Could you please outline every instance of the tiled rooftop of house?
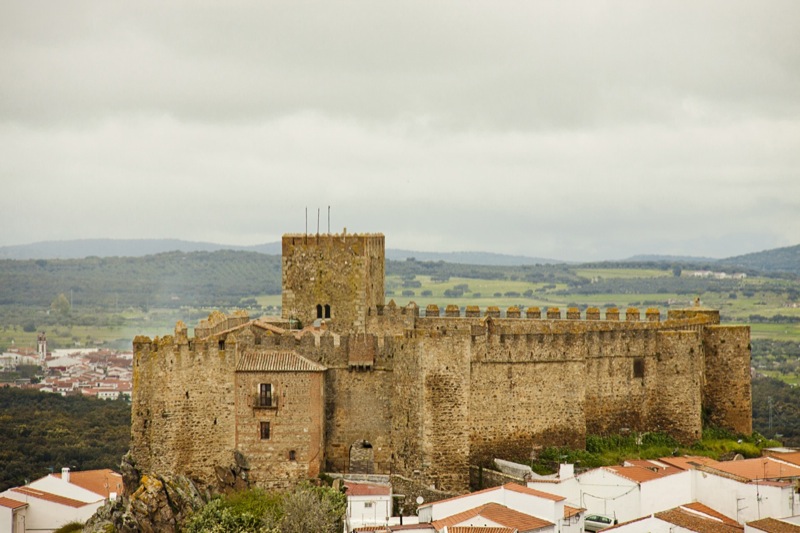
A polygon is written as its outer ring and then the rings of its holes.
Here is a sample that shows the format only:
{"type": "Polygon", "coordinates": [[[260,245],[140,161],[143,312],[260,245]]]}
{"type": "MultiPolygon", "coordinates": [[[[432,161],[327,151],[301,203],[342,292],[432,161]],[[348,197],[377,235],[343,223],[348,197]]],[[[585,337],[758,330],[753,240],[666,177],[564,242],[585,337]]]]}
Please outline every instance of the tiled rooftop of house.
{"type": "Polygon", "coordinates": [[[275,372],[288,371],[304,371],[308,372],[323,371],[327,369],[324,366],[310,360],[292,351],[248,350],[242,354],[237,364],[236,371],[271,371],[275,372]]]}
{"type": "Polygon", "coordinates": [[[698,465],[713,465],[719,462],[718,461],[704,456],[681,456],[679,457],[668,457],[660,458],[659,462],[667,464],[683,470],[689,470],[693,469],[698,465]]]}
{"type": "Polygon", "coordinates": [[[25,486],[21,487],[17,487],[10,490],[28,497],[31,497],[74,508],[79,508],[89,504],[88,503],[65,497],[42,491],[25,486]]]}
{"type": "Polygon", "coordinates": [[[427,507],[429,506],[471,497],[477,494],[484,494],[497,491],[507,490],[555,501],[562,501],[566,499],[561,496],[541,491],[520,485],[516,483],[511,482],[498,487],[492,487],[442,500],[425,504],[420,507],[427,507]]]}
{"type": "Polygon", "coordinates": [[[432,525],[438,530],[467,522],[472,526],[488,525],[487,522],[526,531],[554,525],[550,522],[512,509],[497,503],[488,503],[460,513],[455,514],[443,519],[433,521],[432,525]]]}
{"type": "Polygon", "coordinates": [[[754,529],[768,533],[800,533],[800,526],[773,518],[767,518],[747,523],[747,526],[754,529]]]}
{"type": "Polygon", "coordinates": [[[656,467],[652,468],[648,468],[641,466],[609,466],[604,468],[611,471],[624,478],[637,483],[642,483],[663,478],[667,476],[679,473],[683,471],[674,467],[660,468],[656,467]]]}
{"type": "Polygon", "coordinates": [[[351,496],[389,496],[391,493],[391,486],[387,485],[374,484],[370,483],[358,483],[349,481],[344,484],[347,489],[346,495],[351,496]]]}
{"type": "Polygon", "coordinates": [[[774,480],[792,478],[800,478],[800,467],[791,465],[767,456],[758,458],[733,461],[718,462],[709,468],[734,475],[751,481],[760,480],[774,480]]]}
{"type": "Polygon", "coordinates": [[[680,508],[676,508],[654,514],[659,519],[685,529],[699,533],[741,533],[744,529],[742,525],[723,522],[718,519],[703,515],[680,508]]]}
{"type": "MultiPolygon", "coordinates": [[[[120,495],[123,491],[123,480],[121,475],[109,469],[98,469],[100,470],[78,471],[69,472],[69,481],[70,483],[95,493],[104,498],[108,498],[112,492],[120,495]]],[[[52,474],[58,478],[62,477],[62,473],[52,474]]]]}
{"type": "Polygon", "coordinates": [[[23,507],[29,504],[18,501],[10,498],[4,497],[0,497],[0,507],[10,508],[11,509],[15,509],[23,507]]]}

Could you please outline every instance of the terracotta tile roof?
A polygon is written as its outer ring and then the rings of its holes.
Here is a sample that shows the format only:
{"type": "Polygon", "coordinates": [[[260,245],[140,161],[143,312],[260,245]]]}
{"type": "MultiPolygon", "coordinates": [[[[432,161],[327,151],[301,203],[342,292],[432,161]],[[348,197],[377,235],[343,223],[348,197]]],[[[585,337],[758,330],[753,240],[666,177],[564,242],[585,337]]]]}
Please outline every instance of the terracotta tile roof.
{"type": "MultiPolygon", "coordinates": [[[[114,492],[120,495],[123,491],[123,479],[121,475],[109,469],[99,469],[101,470],[78,471],[69,472],[70,483],[95,493],[104,498],[109,497],[109,493],[114,492]]],[[[52,474],[56,477],[61,478],[63,474],[52,474]]]]}
{"type": "Polygon", "coordinates": [[[483,494],[501,490],[504,489],[520,493],[538,497],[555,501],[561,501],[566,499],[564,497],[523,486],[513,482],[509,482],[501,486],[491,487],[474,492],[461,495],[446,499],[424,504],[419,508],[422,508],[434,505],[470,497],[477,494],[483,494]]]}
{"type": "Polygon", "coordinates": [[[561,496],[541,491],[524,486],[511,482],[502,486],[502,488],[512,491],[555,501],[562,501],[567,499],[561,496]]]}
{"type": "Polygon", "coordinates": [[[722,522],[716,519],[708,518],[692,512],[678,508],[654,514],[655,517],[661,520],[686,529],[699,533],[741,533],[744,528],[740,524],[733,525],[722,522]]]}
{"type": "Polygon", "coordinates": [[[800,526],[796,525],[773,518],[767,518],[747,523],[748,527],[769,533],[796,533],[800,532],[800,526]]]}
{"type": "Polygon", "coordinates": [[[680,508],[699,513],[715,518],[727,524],[736,526],[740,525],[737,521],[720,513],[713,509],[699,502],[695,502],[693,503],[687,504],[680,506],[680,508]]]}
{"type": "Polygon", "coordinates": [[[793,452],[787,452],[783,453],[779,452],[768,452],[769,456],[779,460],[785,461],[796,465],[800,465],[800,451],[795,451],[793,452]]]}
{"type": "Polygon", "coordinates": [[[587,509],[572,507],[568,505],[564,505],[564,517],[565,519],[570,518],[581,513],[585,511],[587,509]]]}
{"type": "Polygon", "coordinates": [[[666,469],[659,469],[655,470],[639,466],[609,466],[604,468],[617,474],[622,477],[638,483],[642,483],[658,479],[681,472],[681,470],[676,468],[670,467],[666,469]]]}
{"type": "Polygon", "coordinates": [[[389,496],[391,493],[391,486],[385,485],[367,483],[345,482],[345,487],[347,488],[346,495],[359,496],[367,496],[374,495],[389,496]]]}
{"type": "Polygon", "coordinates": [[[509,508],[505,506],[495,503],[488,503],[478,507],[459,513],[450,516],[440,520],[433,521],[432,524],[436,530],[440,530],[446,527],[457,525],[470,520],[474,521],[482,519],[507,527],[515,528],[521,531],[528,531],[554,525],[553,523],[509,508]]]}
{"type": "Polygon", "coordinates": [[[250,325],[272,332],[276,334],[280,335],[286,332],[287,330],[275,324],[261,318],[255,320],[250,323],[250,325]]]}
{"type": "Polygon", "coordinates": [[[236,371],[241,372],[254,372],[258,371],[277,372],[290,371],[299,372],[318,372],[325,371],[326,367],[310,360],[292,351],[247,350],[241,355],[236,367],[236,371]]]}
{"type": "Polygon", "coordinates": [[[483,527],[461,526],[447,528],[447,533],[517,533],[519,530],[512,527],[483,527]]]}
{"type": "Polygon", "coordinates": [[[10,490],[15,492],[31,497],[74,508],[79,508],[90,504],[69,498],[42,491],[25,486],[21,487],[17,487],[10,490]]]}
{"type": "Polygon", "coordinates": [[[428,524],[420,523],[422,524],[411,524],[397,525],[389,526],[388,530],[391,532],[410,530],[419,531],[424,529],[429,531],[435,533],[435,530],[432,525],[428,524]]]}
{"type": "Polygon", "coordinates": [[[731,461],[719,462],[711,468],[743,478],[751,481],[760,480],[773,480],[800,477],[800,467],[787,464],[769,457],[760,457],[760,458],[731,461]]]}
{"type": "Polygon", "coordinates": [[[10,498],[4,497],[0,497],[0,507],[4,507],[12,509],[20,508],[28,505],[27,503],[14,500],[10,498]]]}
{"type": "Polygon", "coordinates": [[[702,456],[683,456],[679,457],[668,457],[660,458],[659,461],[683,470],[689,470],[693,469],[698,465],[713,465],[719,463],[716,460],[702,456]]]}

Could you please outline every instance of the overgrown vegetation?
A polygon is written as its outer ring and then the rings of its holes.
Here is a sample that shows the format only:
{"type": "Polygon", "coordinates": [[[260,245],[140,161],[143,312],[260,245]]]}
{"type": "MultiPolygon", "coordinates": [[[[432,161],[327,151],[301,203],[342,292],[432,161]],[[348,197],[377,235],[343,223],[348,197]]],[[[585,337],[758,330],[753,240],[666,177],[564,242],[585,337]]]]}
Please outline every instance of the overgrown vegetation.
{"type": "Polygon", "coordinates": [[[0,387],[0,485],[0,491],[34,480],[67,467],[77,470],[84,470],[108,468],[117,470],[122,457],[129,447],[131,418],[130,404],[124,400],[109,401],[79,396],[63,397],[57,394],[28,390],[0,387]]]}
{"type": "Polygon", "coordinates": [[[701,440],[689,446],[682,446],[670,436],[658,433],[650,433],[602,436],[587,435],[585,451],[560,447],[548,447],[542,450],[531,464],[532,469],[538,474],[547,474],[556,472],[560,463],[575,463],[577,468],[586,469],[619,464],[631,459],[656,459],[663,457],[682,455],[700,455],[718,459],[729,459],[738,454],[751,458],[761,456],[761,448],[781,445],[776,441],[767,439],[756,432],[749,436],[735,435],[727,431],[715,428],[706,428],[701,440]]]}
{"type": "Polygon", "coordinates": [[[187,533],[225,533],[230,532],[251,533],[303,533],[312,531],[322,533],[337,533],[342,530],[343,519],[346,509],[346,498],[344,494],[330,487],[302,484],[290,492],[270,492],[257,489],[252,489],[217,498],[213,500],[191,518],[184,529],[187,533]]]}

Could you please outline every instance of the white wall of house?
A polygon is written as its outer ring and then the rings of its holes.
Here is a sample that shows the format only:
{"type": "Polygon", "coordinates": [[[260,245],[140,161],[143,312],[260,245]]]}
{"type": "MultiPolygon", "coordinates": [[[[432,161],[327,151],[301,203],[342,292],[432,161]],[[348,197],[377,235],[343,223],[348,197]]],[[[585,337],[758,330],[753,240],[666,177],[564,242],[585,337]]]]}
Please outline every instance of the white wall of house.
{"type": "Polygon", "coordinates": [[[621,522],[631,520],[642,516],[641,507],[641,497],[639,484],[622,477],[606,469],[600,468],[582,473],[578,478],[579,496],[580,506],[587,509],[586,514],[601,514],[617,518],[621,522]]]}
{"type": "Polygon", "coordinates": [[[791,486],[784,486],[764,485],[752,483],[744,483],[701,471],[693,471],[695,481],[697,501],[706,505],[742,523],[768,517],[780,518],[794,515],[798,510],[793,509],[794,498],[791,486]]]}
{"type": "Polygon", "coordinates": [[[72,521],[86,522],[104,502],[90,503],[78,508],[67,506],[15,492],[9,491],[1,495],[29,504],[25,520],[25,531],[36,531],[40,533],[50,532],[72,521]]]}
{"type": "Polygon", "coordinates": [[[693,480],[692,471],[684,471],[645,482],[640,484],[641,498],[641,516],[663,511],[694,501],[693,494],[693,480]]]}
{"type": "Polygon", "coordinates": [[[392,507],[391,496],[387,495],[366,495],[362,496],[347,496],[348,507],[347,514],[350,529],[366,525],[388,524],[389,520],[392,515],[392,507]]]}
{"type": "Polygon", "coordinates": [[[510,508],[523,513],[555,523],[563,519],[564,513],[564,500],[558,501],[503,489],[504,497],[504,505],[510,508]]]}

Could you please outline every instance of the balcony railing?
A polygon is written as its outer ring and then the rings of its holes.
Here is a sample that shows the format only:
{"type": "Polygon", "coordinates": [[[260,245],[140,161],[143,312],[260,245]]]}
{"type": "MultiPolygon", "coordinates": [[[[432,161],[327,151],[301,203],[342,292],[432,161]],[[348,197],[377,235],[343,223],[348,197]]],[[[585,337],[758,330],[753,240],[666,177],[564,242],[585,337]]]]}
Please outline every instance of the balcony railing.
{"type": "Polygon", "coordinates": [[[263,397],[259,395],[255,395],[252,400],[252,405],[254,408],[267,409],[277,409],[277,396],[267,396],[263,397]]]}

